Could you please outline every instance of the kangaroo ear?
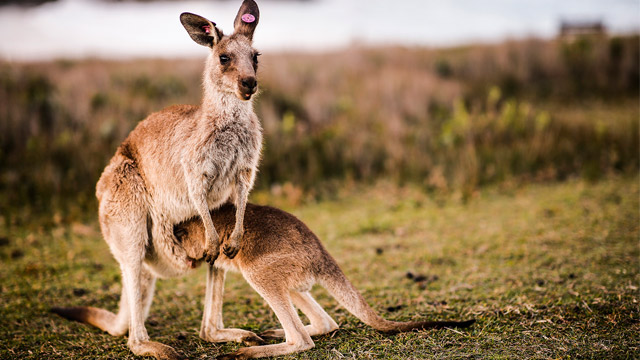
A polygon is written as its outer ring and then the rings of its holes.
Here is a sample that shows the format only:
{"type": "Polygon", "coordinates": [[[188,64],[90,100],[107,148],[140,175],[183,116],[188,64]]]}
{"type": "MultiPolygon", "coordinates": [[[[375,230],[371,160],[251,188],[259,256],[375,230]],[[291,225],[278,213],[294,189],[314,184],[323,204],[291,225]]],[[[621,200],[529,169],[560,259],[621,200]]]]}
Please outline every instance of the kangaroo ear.
{"type": "Polygon", "coordinates": [[[216,24],[201,16],[185,12],[180,15],[180,21],[192,39],[197,43],[204,46],[212,47],[219,42],[223,35],[221,31],[215,26],[216,24]]]}
{"type": "Polygon", "coordinates": [[[249,40],[252,40],[254,31],[259,21],[259,9],[257,5],[254,0],[244,0],[239,10],[234,22],[234,32],[245,35],[249,40]]]}

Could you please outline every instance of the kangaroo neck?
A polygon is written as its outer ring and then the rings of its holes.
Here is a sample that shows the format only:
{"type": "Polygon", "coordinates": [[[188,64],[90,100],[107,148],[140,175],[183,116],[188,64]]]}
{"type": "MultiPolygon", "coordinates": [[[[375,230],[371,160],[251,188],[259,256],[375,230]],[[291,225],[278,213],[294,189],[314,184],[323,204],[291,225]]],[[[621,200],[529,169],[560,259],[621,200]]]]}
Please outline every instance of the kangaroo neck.
{"type": "Polygon", "coordinates": [[[247,119],[249,118],[253,111],[252,100],[246,101],[241,100],[233,93],[220,90],[210,84],[205,84],[205,91],[201,107],[201,114],[200,121],[202,125],[223,125],[229,121],[247,119]]]}

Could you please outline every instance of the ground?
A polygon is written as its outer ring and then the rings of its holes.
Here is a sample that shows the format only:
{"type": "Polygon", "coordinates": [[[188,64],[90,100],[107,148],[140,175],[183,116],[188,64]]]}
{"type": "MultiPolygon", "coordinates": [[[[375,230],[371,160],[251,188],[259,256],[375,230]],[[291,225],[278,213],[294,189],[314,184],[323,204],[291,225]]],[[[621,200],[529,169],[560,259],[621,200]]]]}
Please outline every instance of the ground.
{"type": "MultiPolygon", "coordinates": [[[[388,336],[370,329],[340,307],[323,289],[314,288],[313,293],[341,327],[337,332],[315,338],[316,348],[287,358],[316,359],[356,358],[361,359],[483,358],[496,359],[529,358],[639,358],[638,337],[640,327],[639,298],[640,273],[639,228],[639,179],[614,177],[595,183],[572,179],[563,183],[527,185],[505,184],[480,190],[468,198],[424,192],[410,186],[400,188],[389,184],[344,189],[333,199],[286,207],[316,232],[349,278],[383,317],[394,320],[443,319],[478,319],[472,329],[419,331],[388,336]]],[[[119,269],[99,233],[95,216],[88,214],[85,222],[54,215],[22,222],[3,218],[0,229],[0,358],[137,358],[128,351],[125,338],[112,336],[85,325],[68,321],[48,312],[52,305],[89,305],[116,310],[120,289],[119,269]]],[[[232,351],[242,345],[206,343],[198,338],[204,291],[204,268],[191,277],[159,281],[147,328],[152,339],[172,346],[189,358],[205,358],[232,351]]],[[[259,332],[279,326],[273,313],[237,274],[228,275],[224,305],[225,325],[259,332]]],[[[281,204],[286,202],[255,192],[254,201],[281,204]]]]}

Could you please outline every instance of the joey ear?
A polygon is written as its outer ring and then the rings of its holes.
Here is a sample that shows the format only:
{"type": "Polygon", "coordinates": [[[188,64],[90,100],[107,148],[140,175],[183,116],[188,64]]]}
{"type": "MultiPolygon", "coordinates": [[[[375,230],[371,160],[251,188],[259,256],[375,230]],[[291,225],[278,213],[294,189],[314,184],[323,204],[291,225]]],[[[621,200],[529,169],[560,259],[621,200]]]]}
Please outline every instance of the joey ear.
{"type": "Polygon", "coordinates": [[[254,0],[244,0],[234,21],[234,32],[245,35],[249,40],[252,40],[254,31],[259,21],[259,10],[258,6],[254,0]]]}
{"type": "Polygon", "coordinates": [[[204,46],[212,47],[222,39],[222,32],[215,26],[216,24],[201,16],[185,12],[180,15],[180,21],[192,39],[197,43],[204,46]]]}

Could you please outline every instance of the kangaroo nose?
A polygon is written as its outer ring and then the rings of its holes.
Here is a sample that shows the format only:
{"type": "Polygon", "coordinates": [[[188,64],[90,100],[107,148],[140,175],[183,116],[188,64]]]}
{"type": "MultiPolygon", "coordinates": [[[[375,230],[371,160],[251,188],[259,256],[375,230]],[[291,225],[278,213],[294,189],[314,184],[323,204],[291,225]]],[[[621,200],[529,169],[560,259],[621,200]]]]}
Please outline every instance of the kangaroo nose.
{"type": "Polygon", "coordinates": [[[242,86],[249,90],[251,92],[253,92],[255,89],[257,85],[257,82],[255,78],[253,77],[249,77],[247,78],[243,78],[241,82],[242,86]]]}

